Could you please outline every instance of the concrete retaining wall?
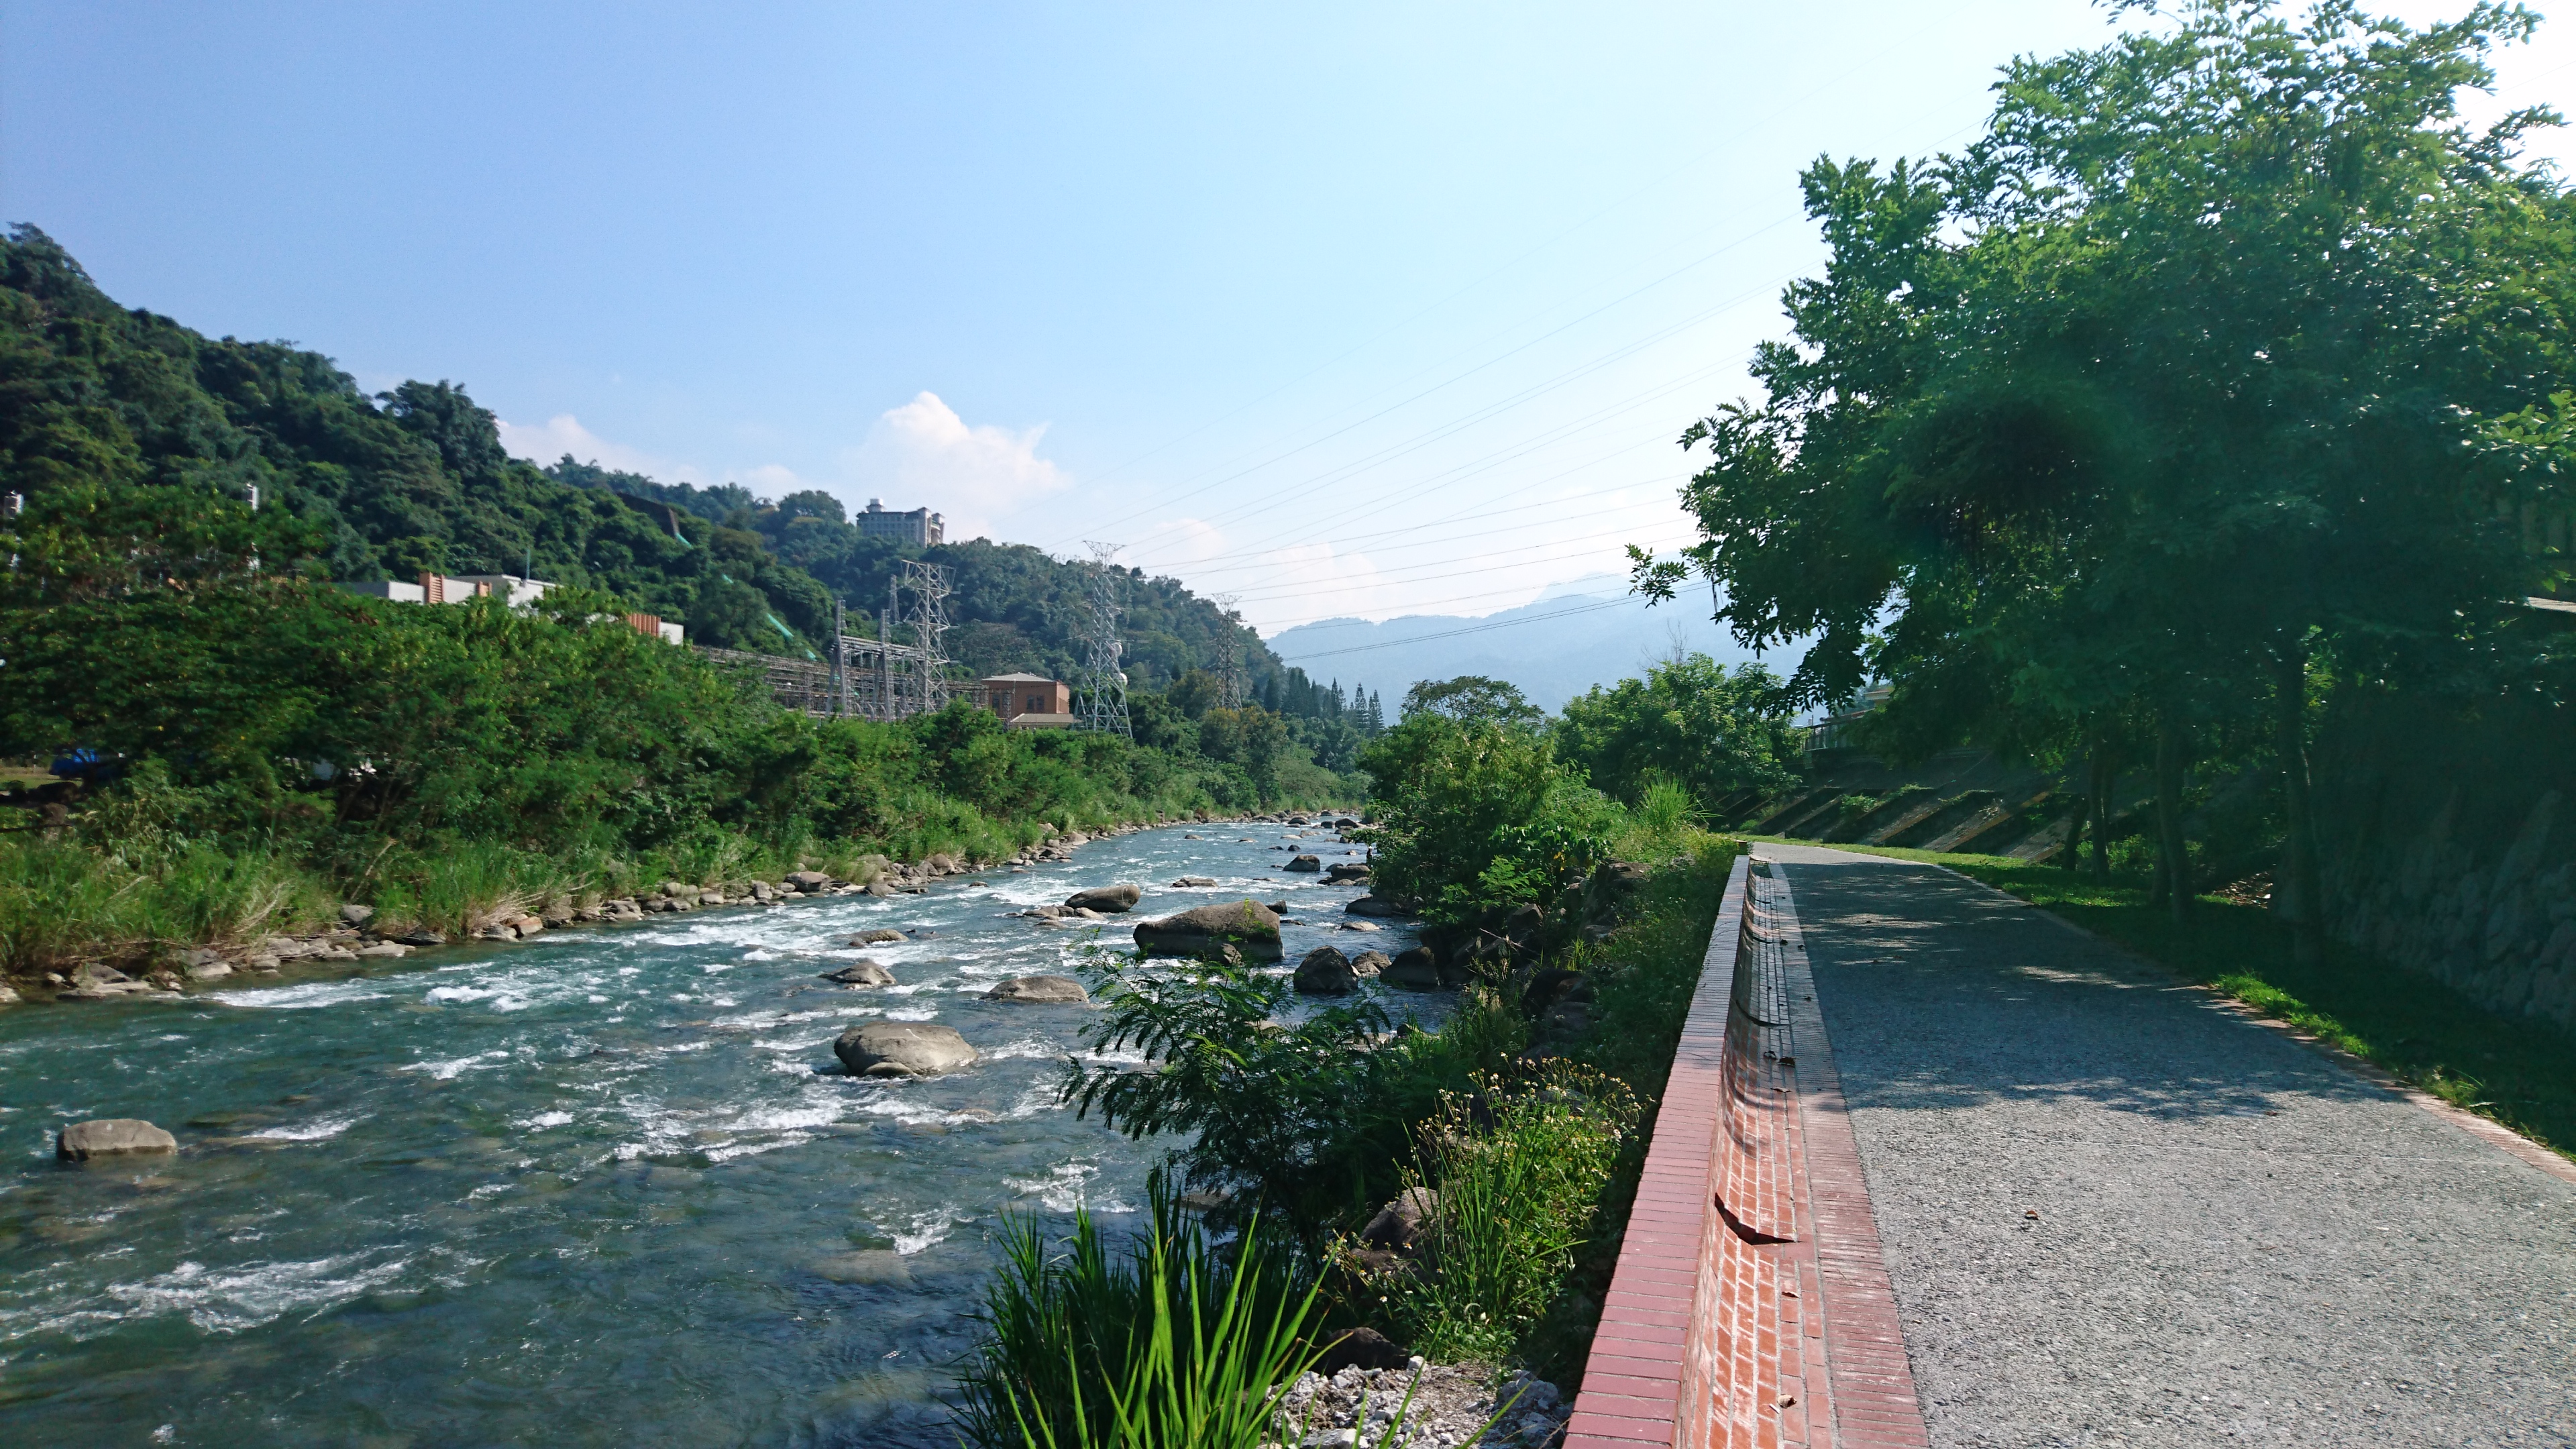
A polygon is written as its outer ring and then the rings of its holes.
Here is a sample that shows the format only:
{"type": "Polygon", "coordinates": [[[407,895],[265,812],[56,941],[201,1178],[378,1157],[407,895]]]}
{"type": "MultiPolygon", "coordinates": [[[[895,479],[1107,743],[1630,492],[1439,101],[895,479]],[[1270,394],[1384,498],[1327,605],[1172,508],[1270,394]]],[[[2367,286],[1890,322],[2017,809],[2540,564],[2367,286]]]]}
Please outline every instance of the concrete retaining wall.
{"type": "Polygon", "coordinates": [[[2576,802],[2576,722],[2566,711],[2518,701],[2499,701],[2472,711],[2419,699],[2357,692],[2338,699],[2321,731],[2313,767],[2327,927],[2337,939],[2444,981],[2490,1009],[2576,1031],[2576,802]]]}

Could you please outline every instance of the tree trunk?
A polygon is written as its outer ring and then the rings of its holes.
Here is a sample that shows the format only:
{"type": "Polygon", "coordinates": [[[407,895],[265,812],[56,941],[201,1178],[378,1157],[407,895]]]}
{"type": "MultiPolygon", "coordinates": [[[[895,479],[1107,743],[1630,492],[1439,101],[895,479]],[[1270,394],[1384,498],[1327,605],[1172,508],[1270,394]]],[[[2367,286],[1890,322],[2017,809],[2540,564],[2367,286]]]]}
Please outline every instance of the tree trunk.
{"type": "Polygon", "coordinates": [[[2092,757],[2089,787],[2094,825],[2092,876],[2096,883],[2107,884],[2110,878],[2109,848],[2110,844],[2111,793],[2116,783],[2118,763],[2107,748],[2097,748],[2092,757]]]}
{"type": "Polygon", "coordinates": [[[2098,750],[2088,751],[2085,775],[2088,788],[2079,791],[2060,859],[2061,867],[2071,873],[2080,869],[2081,851],[2093,802],[2089,784],[2092,771],[2091,759],[2098,755],[2098,750]]]}
{"type": "Polygon", "coordinates": [[[2301,965],[2315,965],[2323,956],[2323,920],[2311,803],[2311,789],[2305,735],[2306,651],[2292,644],[2278,653],[2275,710],[2276,744],[2284,785],[2286,833],[2273,887],[2273,909],[2291,928],[2294,961],[2301,965]]]}
{"type": "Polygon", "coordinates": [[[2187,844],[2182,817],[2182,790],[2186,741],[2182,729],[2168,721],[2158,722],[2155,754],[2156,804],[2160,865],[2159,892],[2176,925],[2188,922],[2193,892],[2187,844]]]}

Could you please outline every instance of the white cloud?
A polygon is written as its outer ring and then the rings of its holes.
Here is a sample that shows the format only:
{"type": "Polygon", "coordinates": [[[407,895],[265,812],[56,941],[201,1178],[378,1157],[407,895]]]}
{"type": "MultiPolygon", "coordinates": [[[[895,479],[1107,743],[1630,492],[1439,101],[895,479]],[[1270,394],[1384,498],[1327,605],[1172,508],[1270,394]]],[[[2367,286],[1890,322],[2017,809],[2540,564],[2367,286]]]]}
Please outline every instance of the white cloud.
{"type": "Polygon", "coordinates": [[[786,466],[775,464],[764,464],[744,470],[729,480],[742,484],[757,496],[774,499],[793,493],[812,490],[818,486],[804,479],[786,466]]]}
{"type": "Polygon", "coordinates": [[[1138,538],[1133,547],[1134,561],[1154,575],[1168,574],[1227,554],[1227,535],[1215,525],[1197,518],[1182,518],[1157,524],[1138,538]]]}
{"type": "Polygon", "coordinates": [[[1045,426],[1015,431],[992,425],[970,426],[936,394],[924,391],[910,402],[881,414],[863,445],[846,453],[844,461],[853,482],[845,494],[855,509],[874,496],[894,510],[926,506],[945,515],[948,536],[955,540],[995,532],[995,522],[1071,485],[1071,479],[1036,451],[1045,426]]]}
{"type": "Polygon", "coordinates": [[[496,422],[503,446],[509,454],[542,465],[551,465],[567,454],[584,463],[595,463],[609,469],[639,473],[663,482],[706,483],[706,476],[695,468],[661,459],[634,448],[601,438],[582,425],[574,414],[559,414],[542,423],[533,425],[496,422]]]}

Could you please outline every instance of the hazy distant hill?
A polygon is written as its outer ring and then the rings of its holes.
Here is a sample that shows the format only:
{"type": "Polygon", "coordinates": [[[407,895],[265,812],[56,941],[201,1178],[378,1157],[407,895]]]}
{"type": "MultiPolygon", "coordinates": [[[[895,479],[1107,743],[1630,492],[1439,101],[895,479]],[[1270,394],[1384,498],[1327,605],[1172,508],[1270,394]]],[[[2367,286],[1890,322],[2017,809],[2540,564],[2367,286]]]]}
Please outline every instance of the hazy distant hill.
{"type": "MultiPolygon", "coordinates": [[[[1421,615],[1374,622],[1356,619],[1329,620],[1288,629],[1267,639],[1274,652],[1315,679],[1362,683],[1384,697],[1390,716],[1400,693],[1414,681],[1477,674],[1508,680],[1551,712],[1592,686],[1640,674],[1648,664],[1678,648],[1701,652],[1731,666],[1754,658],[1707,618],[1706,598],[1651,608],[1624,593],[1624,580],[1605,575],[1557,586],[1530,605],[1479,617],[1421,615]]],[[[1773,651],[1762,661],[1783,675],[1794,667],[1801,651],[1773,651]]]]}

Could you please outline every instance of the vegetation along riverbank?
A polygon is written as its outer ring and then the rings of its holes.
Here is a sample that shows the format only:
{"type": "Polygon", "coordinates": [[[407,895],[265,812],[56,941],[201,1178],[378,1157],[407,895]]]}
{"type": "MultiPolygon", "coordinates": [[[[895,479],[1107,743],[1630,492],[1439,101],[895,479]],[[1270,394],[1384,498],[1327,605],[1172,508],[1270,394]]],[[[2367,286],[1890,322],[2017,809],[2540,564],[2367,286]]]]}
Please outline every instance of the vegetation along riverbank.
{"type": "MultiPolygon", "coordinates": [[[[1680,1028],[1739,841],[1701,831],[1693,788],[1641,770],[1616,794],[1593,787],[1584,751],[1648,727],[1644,689],[1593,699],[1588,736],[1545,719],[1502,682],[1470,678],[1417,686],[1362,760],[1372,779],[1371,822],[1346,833],[1375,847],[1371,894],[1352,909],[1419,913],[1422,944],[1393,959],[1320,948],[1284,972],[1260,966],[1261,916],[1196,947],[1097,955],[1089,975],[1103,1009],[1088,1033],[1092,1056],[1065,1066],[1063,1099],[1138,1138],[1177,1133],[1143,1228],[1121,1246],[1086,1216],[1061,1246],[1026,1222],[988,1303],[989,1336],[965,1376],[967,1430],[978,1444],[1261,1443],[1278,1431],[1265,1414],[1228,1420],[1224,1404],[1275,1396],[1304,1431],[1335,1431],[1394,1412],[1434,1444],[1467,1443],[1489,1429],[1513,1443],[1544,1444],[1560,1433],[1581,1373],[1680,1028]],[[1455,992],[1438,1029],[1390,1028],[1389,1007],[1410,991],[1455,992]],[[1171,1437],[1180,1424],[1213,1425],[1203,1437],[1171,1437]]],[[[1739,789],[1768,780],[1781,727],[1751,689],[1723,712],[1744,752],[1707,762],[1708,789],[1739,789]]],[[[1656,671],[1675,691],[1734,682],[1701,659],[1656,671]]]]}

